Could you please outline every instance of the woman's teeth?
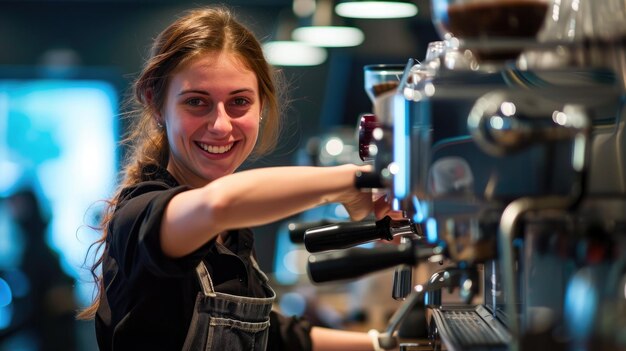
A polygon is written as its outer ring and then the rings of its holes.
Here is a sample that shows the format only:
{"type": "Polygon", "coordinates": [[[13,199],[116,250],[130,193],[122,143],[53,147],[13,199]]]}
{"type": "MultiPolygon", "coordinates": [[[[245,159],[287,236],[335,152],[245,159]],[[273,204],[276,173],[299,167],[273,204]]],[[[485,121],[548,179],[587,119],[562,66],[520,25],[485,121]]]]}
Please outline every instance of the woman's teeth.
{"type": "Polygon", "coordinates": [[[220,154],[227,152],[231,149],[233,145],[232,143],[228,145],[222,146],[206,145],[208,144],[199,143],[199,146],[204,150],[209,153],[220,154]]]}

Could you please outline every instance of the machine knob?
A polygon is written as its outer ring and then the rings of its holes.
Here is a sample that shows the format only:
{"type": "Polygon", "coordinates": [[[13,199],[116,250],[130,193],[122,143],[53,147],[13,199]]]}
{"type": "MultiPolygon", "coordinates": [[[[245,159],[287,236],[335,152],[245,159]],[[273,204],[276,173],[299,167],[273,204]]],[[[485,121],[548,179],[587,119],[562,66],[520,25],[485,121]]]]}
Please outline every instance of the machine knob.
{"type": "Polygon", "coordinates": [[[373,142],[373,135],[375,129],[381,127],[381,125],[374,114],[361,114],[358,130],[358,134],[359,154],[360,159],[365,162],[369,161],[373,161],[375,154],[372,154],[371,149],[373,142]]]}

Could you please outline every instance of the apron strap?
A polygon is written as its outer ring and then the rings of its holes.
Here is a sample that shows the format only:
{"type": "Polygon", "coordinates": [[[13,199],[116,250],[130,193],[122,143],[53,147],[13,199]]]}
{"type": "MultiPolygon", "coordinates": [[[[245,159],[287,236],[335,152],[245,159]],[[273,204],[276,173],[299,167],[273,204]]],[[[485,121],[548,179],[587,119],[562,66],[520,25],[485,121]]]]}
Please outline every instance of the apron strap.
{"type": "Polygon", "coordinates": [[[208,270],[202,259],[196,267],[196,271],[197,275],[202,291],[205,296],[209,296],[214,297],[216,296],[213,284],[208,270]]]}
{"type": "MultiPolygon", "coordinates": [[[[202,291],[205,296],[209,296],[214,297],[216,295],[213,283],[207,267],[202,259],[196,267],[196,271],[197,275],[202,291]]],[[[263,281],[263,283],[268,283],[269,279],[265,273],[261,270],[259,265],[254,256],[251,253],[250,258],[253,269],[258,273],[260,277],[263,281]]]]}
{"type": "Polygon", "coordinates": [[[250,258],[252,266],[260,276],[262,278],[263,282],[263,283],[267,283],[269,280],[269,278],[267,276],[261,269],[253,254],[250,254],[250,258]]]}

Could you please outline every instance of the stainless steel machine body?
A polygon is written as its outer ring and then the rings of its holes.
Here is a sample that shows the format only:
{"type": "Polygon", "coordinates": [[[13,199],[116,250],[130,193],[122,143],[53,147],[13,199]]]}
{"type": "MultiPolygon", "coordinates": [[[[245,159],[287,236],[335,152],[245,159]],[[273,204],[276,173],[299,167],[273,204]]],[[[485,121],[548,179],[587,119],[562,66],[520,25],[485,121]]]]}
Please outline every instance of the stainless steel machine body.
{"type": "MultiPolygon", "coordinates": [[[[439,350],[626,350],[626,227],[626,21],[626,6],[623,1],[555,0],[550,3],[544,32],[539,35],[539,41],[472,38],[462,41],[446,35],[422,63],[409,59],[398,82],[375,99],[376,130],[367,135],[368,162],[372,163],[377,186],[384,188],[407,217],[400,225],[405,239],[400,245],[367,250],[358,248],[313,256],[309,263],[310,277],[316,282],[352,278],[377,270],[397,266],[414,266],[427,260],[447,260],[453,264],[405,292],[406,306],[397,311],[380,337],[382,347],[390,349],[398,346],[396,332],[411,306],[423,298],[430,311],[430,348],[439,350]],[[457,290],[465,304],[451,303],[440,296],[441,288],[457,290]]],[[[379,230],[380,234],[359,235],[350,227],[350,247],[359,242],[358,237],[391,239],[390,230],[379,230]]],[[[481,8],[470,1],[433,0],[435,10],[442,10],[442,3],[481,8]]],[[[496,3],[508,8],[516,1],[483,1],[490,6],[496,3]]],[[[545,6],[548,0],[526,0],[528,4],[545,6]]],[[[376,229],[394,222],[388,220],[376,223],[376,229]]]]}

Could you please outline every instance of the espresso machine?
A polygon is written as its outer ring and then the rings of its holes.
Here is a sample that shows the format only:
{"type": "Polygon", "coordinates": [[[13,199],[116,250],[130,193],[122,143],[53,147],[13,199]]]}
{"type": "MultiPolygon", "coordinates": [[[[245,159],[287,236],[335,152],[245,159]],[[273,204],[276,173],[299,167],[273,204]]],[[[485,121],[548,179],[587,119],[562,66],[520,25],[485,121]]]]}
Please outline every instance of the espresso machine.
{"type": "Polygon", "coordinates": [[[427,350],[626,350],[626,110],[626,2],[610,0],[432,0],[433,21],[443,41],[431,43],[424,60],[409,59],[402,69],[396,65],[373,65],[365,68],[365,75],[381,75],[372,114],[361,117],[359,132],[361,159],[372,164],[372,173],[356,175],[356,185],[385,192],[406,218],[342,224],[309,229],[303,236],[311,253],[308,276],[316,283],[355,278],[382,269],[397,267],[392,297],[405,300],[378,339],[384,349],[427,350]],[[428,308],[429,341],[419,344],[398,340],[397,331],[413,305],[423,300],[428,308]],[[445,261],[451,263],[421,283],[408,280],[401,272],[428,261],[445,261]],[[378,239],[392,240],[396,236],[403,237],[399,245],[381,245],[373,249],[351,248],[357,244],[378,239]],[[444,291],[455,291],[461,300],[445,301],[444,291]],[[392,70],[395,80],[383,76],[392,70]]]}

